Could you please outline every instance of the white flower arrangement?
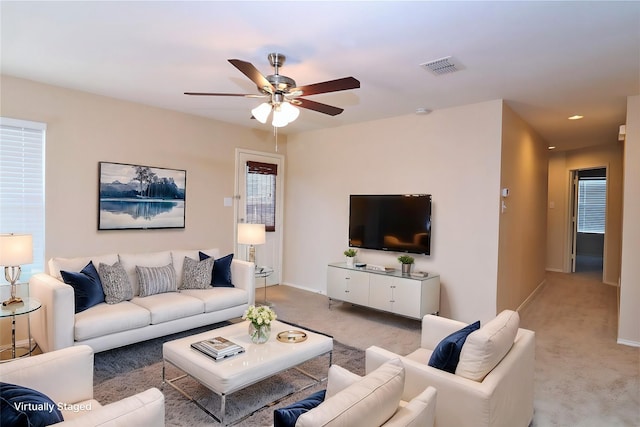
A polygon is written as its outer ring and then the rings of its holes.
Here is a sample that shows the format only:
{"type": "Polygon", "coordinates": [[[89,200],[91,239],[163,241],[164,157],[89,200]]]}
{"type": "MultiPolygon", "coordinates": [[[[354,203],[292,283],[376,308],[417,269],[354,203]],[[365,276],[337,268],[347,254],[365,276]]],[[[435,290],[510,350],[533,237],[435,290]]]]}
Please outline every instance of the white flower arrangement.
{"type": "Polygon", "coordinates": [[[261,306],[257,307],[251,304],[245,312],[241,319],[248,320],[253,323],[256,328],[257,328],[263,325],[270,325],[277,317],[276,313],[272,309],[267,306],[261,306]]]}

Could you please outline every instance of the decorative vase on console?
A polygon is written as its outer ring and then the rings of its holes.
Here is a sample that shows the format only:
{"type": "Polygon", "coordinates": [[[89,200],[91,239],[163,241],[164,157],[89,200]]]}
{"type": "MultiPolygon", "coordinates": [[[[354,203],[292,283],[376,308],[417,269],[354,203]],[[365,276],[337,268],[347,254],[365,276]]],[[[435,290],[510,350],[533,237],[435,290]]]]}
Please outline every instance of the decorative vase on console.
{"type": "Polygon", "coordinates": [[[256,344],[262,344],[268,341],[271,333],[271,322],[277,318],[277,316],[273,310],[267,306],[262,306],[256,307],[252,304],[245,312],[242,317],[244,319],[249,321],[248,333],[252,342],[256,344]]]}
{"type": "Polygon", "coordinates": [[[346,258],[346,265],[351,268],[354,267],[355,259],[357,252],[357,250],[351,248],[344,251],[344,254],[346,258]]]}
{"type": "Polygon", "coordinates": [[[398,261],[401,263],[402,269],[402,271],[401,269],[403,275],[408,275],[411,273],[411,269],[414,262],[414,258],[408,255],[403,255],[398,257],[398,261]]]}

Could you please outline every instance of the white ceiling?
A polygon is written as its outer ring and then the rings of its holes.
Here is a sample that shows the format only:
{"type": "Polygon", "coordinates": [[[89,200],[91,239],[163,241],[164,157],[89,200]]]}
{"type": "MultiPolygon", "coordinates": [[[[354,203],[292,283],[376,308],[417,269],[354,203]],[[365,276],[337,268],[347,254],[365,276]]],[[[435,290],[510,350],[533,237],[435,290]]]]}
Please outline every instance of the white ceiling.
{"type": "Polygon", "coordinates": [[[274,51],[288,55],[280,73],[294,78],[299,86],[353,75],[361,81],[361,89],[310,96],[312,100],[344,108],[343,114],[333,117],[304,109],[297,121],[279,131],[285,134],[414,113],[419,106],[433,110],[502,98],[549,142],[562,150],[617,141],[618,128],[626,118],[626,96],[640,94],[640,1],[464,2],[459,1],[297,2],[146,1],[138,2],[4,2],[0,3],[1,23],[1,70],[4,74],[212,118],[249,127],[269,129],[251,118],[250,111],[260,100],[238,97],[188,97],[183,91],[257,93],[256,86],[226,60],[234,57],[253,63],[264,75],[272,74],[266,55],[274,51]],[[419,64],[452,55],[464,69],[455,73],[433,76],[419,64]],[[568,115],[583,114],[584,120],[568,121],[568,115]]]}

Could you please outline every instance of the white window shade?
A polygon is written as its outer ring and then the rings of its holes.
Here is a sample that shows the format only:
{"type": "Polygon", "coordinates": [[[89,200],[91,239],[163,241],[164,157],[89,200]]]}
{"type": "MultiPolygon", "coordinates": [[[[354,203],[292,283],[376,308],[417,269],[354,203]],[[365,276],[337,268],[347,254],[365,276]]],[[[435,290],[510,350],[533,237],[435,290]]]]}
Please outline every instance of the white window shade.
{"type": "Polygon", "coordinates": [[[606,195],[606,179],[580,179],[578,183],[578,232],[583,233],[594,233],[605,234],[606,195]]]}
{"type": "MultiPolygon", "coordinates": [[[[44,271],[45,203],[44,194],[44,155],[46,124],[6,118],[0,118],[0,234],[12,233],[19,234],[29,234],[33,236],[33,263],[21,266],[22,272],[20,279],[21,284],[27,282],[30,276],[38,272],[44,271]]],[[[0,275],[0,283],[5,283],[4,275],[0,275]]]]}

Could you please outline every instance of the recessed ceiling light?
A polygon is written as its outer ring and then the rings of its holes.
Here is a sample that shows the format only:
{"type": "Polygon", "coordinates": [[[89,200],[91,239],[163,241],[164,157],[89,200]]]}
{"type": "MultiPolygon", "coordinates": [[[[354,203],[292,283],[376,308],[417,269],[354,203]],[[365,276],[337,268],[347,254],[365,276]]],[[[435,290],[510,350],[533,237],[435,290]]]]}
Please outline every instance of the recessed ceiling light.
{"type": "Polygon", "coordinates": [[[585,116],[579,115],[574,115],[567,118],[570,120],[578,120],[583,118],[585,116]]]}
{"type": "Polygon", "coordinates": [[[548,146],[548,149],[551,150],[555,149],[557,147],[553,146],[548,146]]]}
{"type": "Polygon", "coordinates": [[[423,115],[431,113],[431,110],[428,109],[423,107],[420,107],[416,109],[415,113],[421,115],[423,115]]]}

